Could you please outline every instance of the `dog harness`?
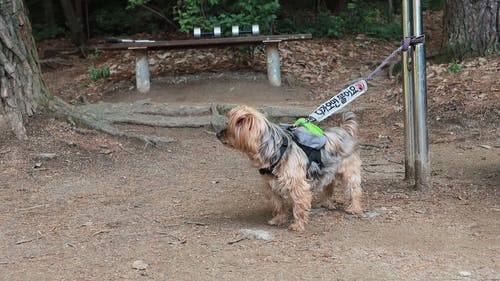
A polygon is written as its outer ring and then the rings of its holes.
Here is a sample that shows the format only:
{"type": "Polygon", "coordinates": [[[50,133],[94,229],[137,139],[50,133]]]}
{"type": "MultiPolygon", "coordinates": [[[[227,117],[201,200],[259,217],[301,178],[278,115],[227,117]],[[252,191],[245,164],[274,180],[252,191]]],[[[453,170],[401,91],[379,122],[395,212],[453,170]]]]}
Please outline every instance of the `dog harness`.
{"type": "MultiPolygon", "coordinates": [[[[305,129],[301,127],[296,127],[291,125],[285,124],[281,124],[281,128],[282,127],[291,133],[292,141],[298,145],[304,152],[308,158],[308,169],[312,162],[316,162],[321,169],[323,165],[321,158],[321,148],[325,145],[326,141],[326,137],[324,135],[320,135],[312,133],[305,129]]],[[[283,138],[283,142],[279,150],[279,154],[271,164],[268,168],[259,169],[259,173],[263,175],[274,175],[272,171],[273,171],[283,156],[287,149],[289,145],[287,138],[283,138]]]]}

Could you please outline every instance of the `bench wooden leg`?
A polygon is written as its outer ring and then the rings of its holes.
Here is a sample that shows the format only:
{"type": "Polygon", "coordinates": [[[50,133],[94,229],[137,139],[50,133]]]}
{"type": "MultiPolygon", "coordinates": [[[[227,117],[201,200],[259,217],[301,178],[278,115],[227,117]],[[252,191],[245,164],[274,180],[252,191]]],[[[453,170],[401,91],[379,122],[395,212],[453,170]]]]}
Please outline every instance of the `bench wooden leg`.
{"type": "Polygon", "coordinates": [[[271,85],[277,87],[281,86],[280,62],[280,60],[278,48],[278,42],[268,42],[270,43],[265,43],[266,50],[267,64],[267,71],[268,79],[271,85]]]}
{"type": "Polygon", "coordinates": [[[136,84],[137,90],[141,93],[148,93],[150,89],[150,76],[148,64],[148,60],[147,51],[145,50],[141,50],[139,51],[135,51],[136,61],[136,69],[135,67],[136,75],[136,84]]]}

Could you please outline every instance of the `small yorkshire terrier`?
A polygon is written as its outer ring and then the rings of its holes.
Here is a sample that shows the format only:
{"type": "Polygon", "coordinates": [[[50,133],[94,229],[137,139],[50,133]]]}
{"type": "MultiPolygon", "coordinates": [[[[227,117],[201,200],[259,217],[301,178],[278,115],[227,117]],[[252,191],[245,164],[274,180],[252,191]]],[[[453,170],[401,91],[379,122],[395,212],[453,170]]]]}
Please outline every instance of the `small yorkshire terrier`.
{"type": "Polygon", "coordinates": [[[327,129],[324,133],[327,142],[318,150],[316,158],[310,156],[307,148],[297,142],[295,137],[291,130],[273,123],[266,119],[264,115],[255,109],[247,106],[239,106],[232,109],[228,114],[228,127],[217,133],[217,137],[223,144],[241,151],[248,155],[254,166],[258,168],[265,182],[265,194],[271,205],[273,218],[267,222],[271,225],[282,225],[288,222],[288,212],[287,203],[291,203],[294,222],[289,226],[289,230],[300,231],[304,230],[307,223],[312,201],[312,191],[321,190],[320,201],[321,206],[331,209],[335,208],[333,198],[334,186],[344,186],[347,199],[349,204],[345,211],[352,214],[358,214],[362,212],[361,198],[362,194],[361,183],[361,162],[357,140],[357,133],[358,125],[355,119],[355,114],[351,112],[344,113],[341,126],[327,129]]]}

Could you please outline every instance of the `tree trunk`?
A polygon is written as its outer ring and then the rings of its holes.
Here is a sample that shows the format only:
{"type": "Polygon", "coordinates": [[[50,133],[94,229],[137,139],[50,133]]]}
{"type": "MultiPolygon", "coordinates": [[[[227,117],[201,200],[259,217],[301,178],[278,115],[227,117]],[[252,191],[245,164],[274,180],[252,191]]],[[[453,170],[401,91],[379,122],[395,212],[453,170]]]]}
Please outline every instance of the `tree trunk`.
{"type": "Polygon", "coordinates": [[[44,0],[42,1],[44,12],[44,19],[46,23],[47,23],[49,27],[54,28],[56,27],[55,16],[54,8],[53,4],[53,0],[44,0]]]}
{"type": "Polygon", "coordinates": [[[24,126],[24,122],[28,116],[32,116],[37,110],[39,104],[48,99],[49,94],[45,84],[44,84],[34,40],[32,34],[31,25],[24,4],[22,0],[0,0],[0,114],[9,121],[11,127],[17,138],[23,140],[27,139],[26,131],[24,126]]]}
{"type": "Polygon", "coordinates": [[[345,11],[347,7],[348,0],[325,0],[325,4],[327,8],[328,9],[332,12],[336,14],[338,14],[341,12],[345,11]]]}
{"type": "Polygon", "coordinates": [[[498,0],[446,0],[444,21],[445,33],[445,38],[444,47],[452,52],[455,57],[460,59],[472,56],[482,56],[494,53],[499,49],[499,2],[498,0]]]}
{"type": "Polygon", "coordinates": [[[76,1],[76,4],[73,3],[73,0],[59,0],[62,8],[69,28],[73,38],[73,41],[77,47],[78,47],[82,50],[86,42],[86,38],[84,34],[82,22],[82,16],[81,1],[76,1]]]}

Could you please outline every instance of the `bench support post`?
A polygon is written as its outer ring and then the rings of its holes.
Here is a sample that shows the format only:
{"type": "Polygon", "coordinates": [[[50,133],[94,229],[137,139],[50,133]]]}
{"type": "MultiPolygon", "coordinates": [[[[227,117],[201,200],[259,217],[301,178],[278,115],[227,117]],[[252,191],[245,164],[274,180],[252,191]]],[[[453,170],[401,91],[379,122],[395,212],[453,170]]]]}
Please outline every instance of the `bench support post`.
{"type": "Polygon", "coordinates": [[[281,86],[280,62],[280,60],[278,48],[278,42],[265,42],[266,53],[267,63],[267,71],[268,79],[271,85],[277,87],[281,86]]]}
{"type": "Polygon", "coordinates": [[[136,70],[135,68],[136,76],[136,84],[137,90],[141,93],[148,93],[150,89],[150,75],[149,71],[148,62],[147,51],[145,50],[139,50],[141,51],[136,51],[134,52],[136,57],[136,70]]]}

